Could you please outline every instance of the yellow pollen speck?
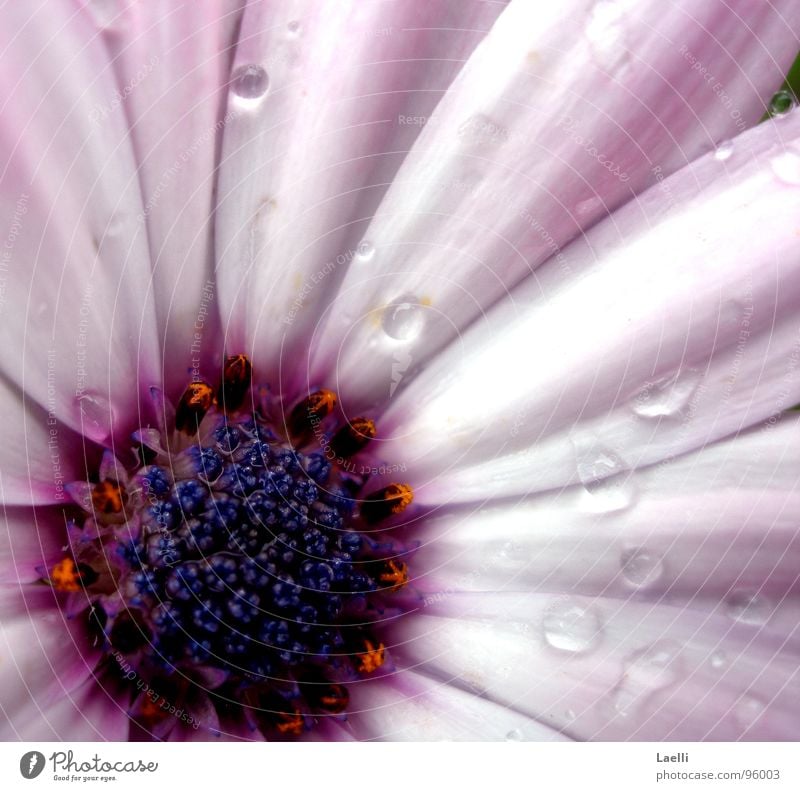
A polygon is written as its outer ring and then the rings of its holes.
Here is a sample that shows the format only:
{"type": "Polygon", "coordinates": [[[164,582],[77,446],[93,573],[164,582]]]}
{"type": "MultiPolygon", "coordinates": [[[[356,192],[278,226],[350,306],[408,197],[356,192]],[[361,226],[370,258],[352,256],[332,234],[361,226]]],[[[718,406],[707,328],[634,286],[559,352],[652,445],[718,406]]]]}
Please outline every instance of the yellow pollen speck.
{"type": "Polygon", "coordinates": [[[74,561],[70,558],[65,558],[54,566],[51,572],[50,579],[53,586],[56,590],[66,592],[76,592],[80,590],[79,580],[80,576],[75,566],[74,561]]]}
{"type": "Polygon", "coordinates": [[[385,647],[383,643],[378,643],[377,648],[371,640],[365,638],[364,643],[365,651],[356,655],[359,661],[357,669],[362,673],[372,673],[383,665],[385,661],[385,647]]]}

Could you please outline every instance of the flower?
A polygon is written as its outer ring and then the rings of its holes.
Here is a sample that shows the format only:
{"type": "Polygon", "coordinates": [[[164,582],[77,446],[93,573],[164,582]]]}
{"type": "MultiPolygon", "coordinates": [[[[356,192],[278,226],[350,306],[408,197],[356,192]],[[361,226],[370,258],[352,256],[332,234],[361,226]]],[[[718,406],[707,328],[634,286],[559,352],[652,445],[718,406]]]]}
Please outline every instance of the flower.
{"type": "Polygon", "coordinates": [[[6,532],[0,540],[0,733],[20,739],[231,738],[787,739],[796,738],[798,497],[798,357],[800,116],[780,103],[781,116],[752,129],[796,54],[800,11],[793,2],[524,2],[263,3],[234,0],[213,4],[33,0],[4,6],[0,32],[4,86],[2,206],[6,223],[0,304],[7,340],[0,348],[4,440],[0,465],[6,532]]]}

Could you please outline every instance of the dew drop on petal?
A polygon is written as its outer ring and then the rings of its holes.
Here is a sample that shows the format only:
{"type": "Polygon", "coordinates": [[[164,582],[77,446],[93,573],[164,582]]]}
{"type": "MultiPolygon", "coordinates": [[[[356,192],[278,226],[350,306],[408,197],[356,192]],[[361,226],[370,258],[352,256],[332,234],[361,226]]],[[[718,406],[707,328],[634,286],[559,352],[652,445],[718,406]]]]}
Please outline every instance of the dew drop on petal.
{"type": "Polygon", "coordinates": [[[752,625],[762,625],[766,623],[772,612],[772,605],[768,598],[753,589],[743,589],[732,592],[726,600],[727,611],[732,618],[739,622],[752,625]]]}
{"type": "Polygon", "coordinates": [[[81,429],[84,436],[97,442],[103,442],[109,437],[115,416],[108,399],[101,395],[87,392],[75,398],[81,429]]]}
{"type": "Polygon", "coordinates": [[[769,114],[774,117],[784,116],[792,110],[796,104],[796,100],[792,92],[785,90],[780,90],[774,94],[769,104],[769,114]]]}
{"type": "Polygon", "coordinates": [[[719,650],[714,652],[710,657],[710,661],[711,667],[718,670],[724,668],[727,663],[727,657],[723,651],[719,650]]]}
{"type": "Polygon", "coordinates": [[[544,615],[542,626],[544,637],[547,643],[558,650],[574,654],[586,653],[598,644],[602,636],[602,626],[600,617],[595,609],[579,602],[565,598],[557,600],[550,605],[544,615]]]}
{"type": "Polygon", "coordinates": [[[385,333],[392,339],[407,341],[415,339],[421,332],[424,322],[424,309],[415,296],[404,296],[387,306],[383,312],[382,325],[385,333]]]}
{"type": "Polygon", "coordinates": [[[685,369],[667,377],[645,384],[634,397],[632,407],[634,412],[641,417],[658,419],[663,418],[679,417],[690,403],[691,399],[697,388],[700,378],[700,373],[693,369],[685,369]]]}
{"type": "Polygon", "coordinates": [[[793,186],[800,186],[800,155],[791,151],[786,151],[774,157],[771,161],[771,165],[773,172],[778,179],[786,184],[793,186]]]}
{"type": "Polygon", "coordinates": [[[507,733],[505,737],[506,741],[519,742],[524,740],[524,736],[521,730],[517,729],[513,729],[507,733]]]}
{"type": "Polygon", "coordinates": [[[357,251],[357,258],[363,262],[367,262],[373,259],[375,254],[375,248],[373,244],[367,240],[363,240],[358,246],[357,251]]]}
{"type": "Polygon", "coordinates": [[[663,576],[664,570],[663,560],[660,556],[642,549],[626,550],[621,555],[621,564],[622,574],[626,581],[636,587],[640,588],[655,584],[663,576]]]}
{"type": "Polygon", "coordinates": [[[680,648],[674,641],[662,640],[633,653],[624,661],[620,680],[612,692],[614,710],[619,716],[628,717],[644,704],[651,695],[671,685],[682,677],[682,661],[680,655],[680,648]]]}
{"type": "Polygon", "coordinates": [[[730,140],[724,140],[716,148],[714,152],[714,158],[719,161],[726,161],[732,156],[734,149],[734,143],[730,140]]]}
{"type": "Polygon", "coordinates": [[[287,30],[291,36],[295,37],[299,35],[301,31],[301,23],[297,20],[291,20],[287,25],[287,30]]]}
{"type": "Polygon", "coordinates": [[[734,706],[734,715],[737,721],[743,730],[748,730],[756,725],[766,709],[764,702],[758,698],[750,694],[743,694],[734,706]]]}
{"type": "Polygon", "coordinates": [[[249,64],[237,68],[232,75],[231,88],[233,94],[245,103],[249,105],[258,103],[266,93],[269,86],[269,78],[263,67],[257,64],[249,64]]]}
{"type": "Polygon", "coordinates": [[[587,494],[586,505],[591,511],[614,511],[624,509],[632,503],[635,495],[635,486],[631,473],[618,455],[610,450],[594,444],[585,444],[573,441],[576,453],[577,474],[587,494]]]}

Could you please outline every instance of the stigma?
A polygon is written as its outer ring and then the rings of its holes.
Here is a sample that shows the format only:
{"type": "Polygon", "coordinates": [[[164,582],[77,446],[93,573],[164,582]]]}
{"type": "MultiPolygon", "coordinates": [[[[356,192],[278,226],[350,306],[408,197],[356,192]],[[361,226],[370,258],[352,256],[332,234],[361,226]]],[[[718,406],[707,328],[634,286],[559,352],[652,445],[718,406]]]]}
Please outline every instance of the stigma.
{"type": "MultiPolygon", "coordinates": [[[[255,383],[252,362],[242,354],[225,357],[217,383],[190,381],[160,430],[147,425],[133,434],[129,466],[106,454],[94,482],[76,482],[67,489],[81,508],[70,528],[71,553],[48,570],[46,581],[61,594],[75,597],[74,607],[89,605],[86,620],[94,645],[104,648],[107,665],[145,682],[148,691],[167,689],[176,707],[203,697],[218,719],[236,711],[268,738],[296,738],[327,717],[346,718],[350,684],[391,673],[388,644],[381,632],[388,614],[405,610],[411,549],[399,535],[403,515],[413,502],[413,489],[403,482],[376,488],[348,460],[365,452],[378,430],[370,416],[345,417],[334,391],[320,387],[291,405],[255,383]],[[371,537],[377,524],[381,527],[380,541],[371,537]]],[[[132,694],[131,716],[159,737],[175,724],[140,688],[132,694]]]]}

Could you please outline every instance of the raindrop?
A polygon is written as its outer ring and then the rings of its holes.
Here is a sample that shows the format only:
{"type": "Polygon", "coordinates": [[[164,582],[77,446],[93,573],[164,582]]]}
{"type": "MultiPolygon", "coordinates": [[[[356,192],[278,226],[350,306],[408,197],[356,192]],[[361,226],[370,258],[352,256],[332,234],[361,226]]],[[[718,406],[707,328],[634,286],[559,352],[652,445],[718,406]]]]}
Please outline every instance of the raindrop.
{"type": "Polygon", "coordinates": [[[249,104],[256,104],[265,94],[269,85],[269,78],[263,67],[257,64],[250,64],[237,68],[232,75],[231,84],[231,90],[238,98],[249,104]]]}
{"type": "Polygon", "coordinates": [[[734,143],[730,140],[725,140],[717,146],[714,152],[714,158],[719,161],[726,161],[732,156],[734,149],[734,143]]]}
{"type": "Polygon", "coordinates": [[[75,398],[82,433],[88,438],[98,442],[104,442],[110,435],[115,415],[108,400],[99,394],[87,392],[75,398]]]}
{"type": "Polygon", "coordinates": [[[663,562],[660,556],[641,549],[623,551],[621,558],[622,576],[632,585],[636,587],[644,587],[654,584],[663,576],[664,570],[663,562]]]}
{"type": "Polygon", "coordinates": [[[749,694],[745,694],[738,700],[734,706],[734,715],[737,721],[745,731],[756,725],[758,721],[764,713],[766,709],[764,702],[758,698],[749,694]]]}
{"type": "Polygon", "coordinates": [[[581,217],[585,217],[589,216],[594,217],[604,208],[604,203],[602,199],[598,197],[593,197],[579,202],[575,207],[575,213],[581,217]]]}
{"type": "Polygon", "coordinates": [[[298,36],[301,31],[301,23],[297,20],[291,20],[287,25],[287,29],[290,35],[294,36],[298,36]]]}
{"type": "Polygon", "coordinates": [[[475,114],[462,123],[458,130],[458,137],[464,142],[479,145],[496,145],[501,144],[507,140],[509,136],[508,130],[488,117],[482,114],[475,114]]]}
{"type": "Polygon", "coordinates": [[[375,254],[375,248],[373,244],[367,240],[363,240],[358,246],[357,252],[357,256],[362,262],[367,262],[373,259],[375,254]]]}
{"type": "Polygon", "coordinates": [[[664,378],[646,384],[636,395],[633,400],[633,411],[641,417],[652,418],[662,418],[679,417],[689,404],[700,380],[700,373],[693,369],[686,369],[664,378]]]}
{"type": "Polygon", "coordinates": [[[723,668],[727,663],[727,658],[724,652],[720,650],[713,653],[710,658],[710,663],[713,668],[718,670],[723,668]]]}
{"type": "Polygon", "coordinates": [[[797,101],[791,91],[785,90],[780,90],[774,94],[769,104],[769,113],[772,117],[787,115],[794,107],[797,101]]]}
{"type": "Polygon", "coordinates": [[[386,334],[393,339],[406,341],[415,339],[421,331],[424,323],[424,309],[415,296],[404,296],[387,306],[383,312],[382,325],[386,334]]]}
{"type": "Polygon", "coordinates": [[[542,625],[544,637],[548,644],[559,650],[574,654],[586,653],[598,644],[602,636],[602,625],[598,613],[590,607],[569,599],[558,599],[545,612],[542,625]]]}
{"type": "Polygon", "coordinates": [[[585,29],[585,33],[594,56],[603,66],[609,69],[613,69],[628,58],[628,53],[624,41],[625,34],[624,19],[624,12],[618,3],[613,0],[600,0],[593,7],[585,29]]]}
{"type": "Polygon", "coordinates": [[[592,511],[615,511],[628,507],[634,499],[635,491],[632,475],[620,457],[612,451],[595,445],[580,447],[576,445],[577,474],[588,495],[586,504],[592,511]]]}
{"type": "Polygon", "coordinates": [[[778,179],[787,184],[793,186],[800,185],[800,155],[792,151],[785,151],[785,152],[773,158],[771,164],[773,172],[778,179]]]}
{"type": "Polygon", "coordinates": [[[519,742],[524,740],[524,736],[521,730],[517,729],[513,729],[507,733],[505,737],[506,741],[519,742]]]}
{"type": "Polygon", "coordinates": [[[753,625],[762,625],[767,622],[772,612],[772,604],[766,597],[756,591],[749,589],[744,589],[733,592],[726,600],[726,604],[729,615],[735,620],[742,623],[753,625]]]}
{"type": "Polygon", "coordinates": [[[615,711],[621,716],[626,717],[643,704],[652,694],[665,688],[676,682],[681,676],[680,647],[672,641],[663,640],[632,654],[625,660],[620,680],[613,692],[613,703],[615,711]]]}

